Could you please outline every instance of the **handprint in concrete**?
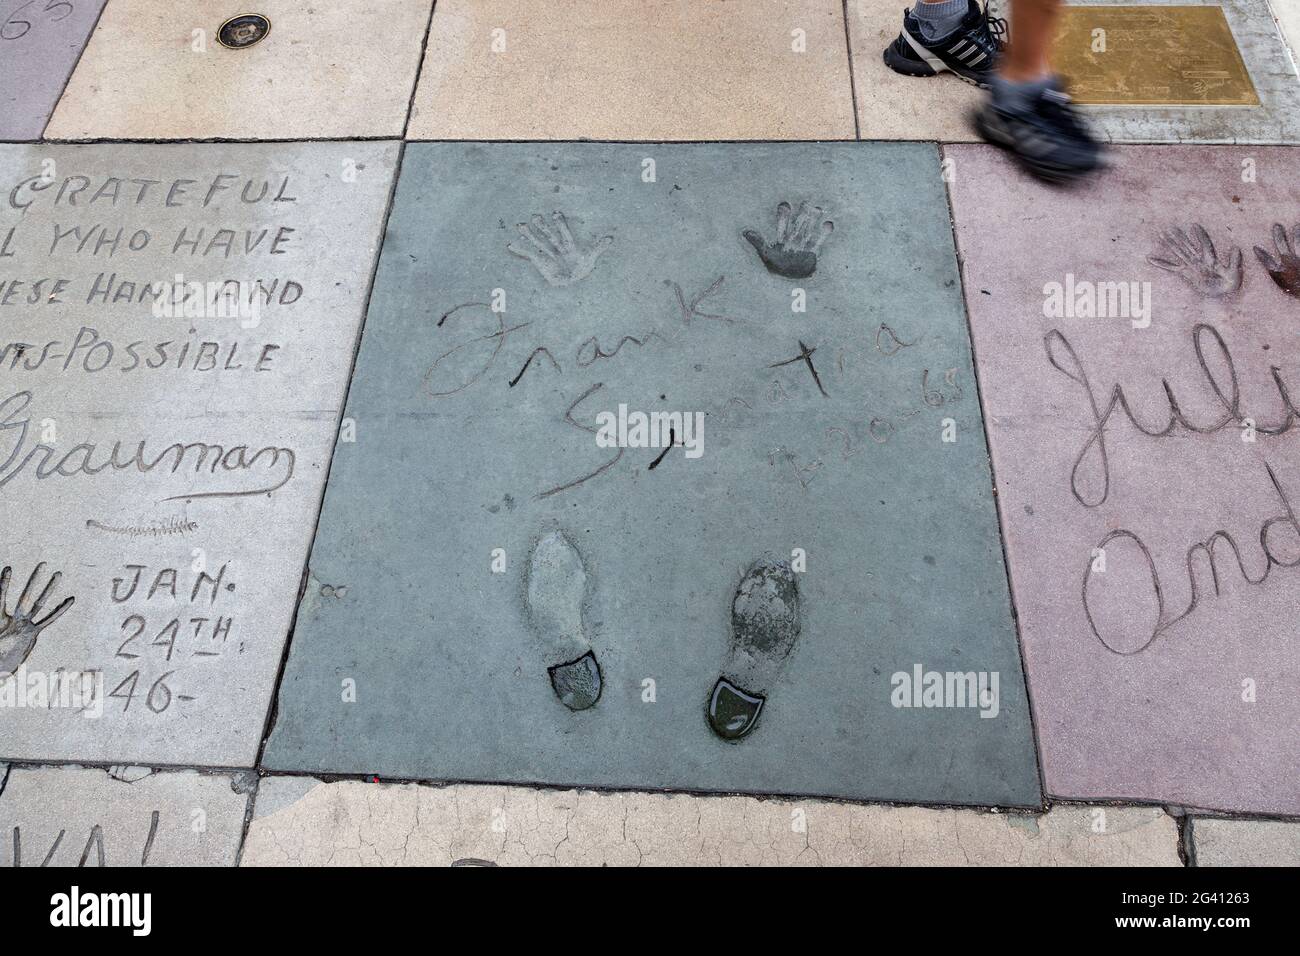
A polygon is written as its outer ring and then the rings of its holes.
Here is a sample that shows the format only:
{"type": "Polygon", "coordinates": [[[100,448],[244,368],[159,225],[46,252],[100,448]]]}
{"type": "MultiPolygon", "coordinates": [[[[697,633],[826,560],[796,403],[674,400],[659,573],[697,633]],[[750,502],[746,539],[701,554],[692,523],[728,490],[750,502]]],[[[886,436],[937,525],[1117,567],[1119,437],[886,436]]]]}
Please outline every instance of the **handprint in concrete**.
{"type": "Polygon", "coordinates": [[[1295,225],[1289,238],[1286,229],[1280,224],[1274,224],[1272,232],[1276,256],[1258,246],[1254,247],[1255,254],[1261,263],[1267,270],[1279,288],[1285,293],[1294,297],[1300,298],[1300,255],[1296,254],[1300,246],[1300,225],[1295,225]]]}
{"type": "Polygon", "coordinates": [[[769,692],[792,650],[800,631],[799,596],[795,573],[787,562],[765,557],[752,564],[743,577],[733,599],[731,617],[732,633],[726,661],[707,702],[706,715],[710,727],[722,739],[735,742],[753,732],[769,692]]]}
{"type": "Polygon", "coordinates": [[[1148,256],[1148,261],[1153,265],[1180,276],[1190,286],[1203,295],[1211,297],[1222,297],[1236,292],[1241,287],[1243,271],[1241,248],[1234,246],[1226,259],[1221,260],[1207,231],[1199,224],[1193,224],[1190,237],[1182,228],[1175,228],[1162,234],[1158,253],[1148,256]]]}
{"type": "Polygon", "coordinates": [[[557,211],[552,214],[550,224],[540,215],[533,215],[528,223],[519,223],[517,228],[523,240],[510,243],[507,248],[510,253],[531,262],[549,285],[559,287],[571,285],[585,278],[592,273],[600,256],[613,244],[613,236],[604,236],[592,242],[579,242],[575,238],[564,214],[557,211]]]}
{"type": "Polygon", "coordinates": [[[8,612],[8,590],[11,577],[11,567],[7,566],[0,573],[0,674],[12,674],[24,663],[34,648],[40,633],[51,625],[73,605],[75,597],[68,597],[42,617],[41,613],[61,578],[61,572],[55,572],[40,592],[35,593],[45,566],[43,562],[37,564],[23,589],[12,614],[8,612]]]}
{"type": "Polygon", "coordinates": [[[818,262],[818,253],[822,245],[833,233],[834,222],[822,219],[825,211],[804,201],[791,219],[791,204],[782,201],[777,208],[776,238],[770,242],[753,229],[745,230],[741,235],[755,248],[768,272],[792,279],[803,279],[814,275],[818,262]]]}

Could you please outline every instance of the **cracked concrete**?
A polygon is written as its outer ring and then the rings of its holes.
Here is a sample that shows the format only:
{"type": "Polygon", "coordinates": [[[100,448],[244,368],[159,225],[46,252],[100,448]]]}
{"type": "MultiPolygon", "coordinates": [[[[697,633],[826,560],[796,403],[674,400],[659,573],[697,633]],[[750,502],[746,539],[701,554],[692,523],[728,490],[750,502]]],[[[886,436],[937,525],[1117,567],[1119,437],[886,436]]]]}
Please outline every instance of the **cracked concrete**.
{"type": "Polygon", "coordinates": [[[348,781],[329,783],[302,777],[267,777],[262,780],[242,859],[242,866],[450,865],[458,861],[480,861],[505,866],[542,865],[729,865],[1114,865],[1180,866],[1176,821],[1158,808],[1060,806],[1040,815],[961,810],[649,793],[608,793],[476,785],[429,786],[348,781]]]}

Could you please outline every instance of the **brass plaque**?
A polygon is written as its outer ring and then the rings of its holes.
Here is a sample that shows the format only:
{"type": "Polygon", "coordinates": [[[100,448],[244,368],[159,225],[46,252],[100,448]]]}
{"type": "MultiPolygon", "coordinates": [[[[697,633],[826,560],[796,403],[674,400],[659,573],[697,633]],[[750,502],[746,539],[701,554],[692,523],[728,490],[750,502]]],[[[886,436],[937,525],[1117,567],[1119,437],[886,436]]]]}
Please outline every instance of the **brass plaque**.
{"type": "Polygon", "coordinates": [[[1070,93],[1077,103],[1094,105],[1259,106],[1259,99],[1221,7],[1217,6],[1071,6],[1064,8],[1054,47],[1054,66],[1067,80],[1070,93]]]}

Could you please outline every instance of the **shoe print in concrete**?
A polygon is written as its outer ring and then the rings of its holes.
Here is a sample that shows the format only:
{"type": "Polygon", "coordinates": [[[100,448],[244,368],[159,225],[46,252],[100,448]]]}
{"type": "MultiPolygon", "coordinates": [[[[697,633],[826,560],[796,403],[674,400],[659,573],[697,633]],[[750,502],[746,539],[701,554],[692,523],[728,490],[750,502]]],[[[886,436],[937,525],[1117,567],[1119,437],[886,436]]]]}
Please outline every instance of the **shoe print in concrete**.
{"type": "MultiPolygon", "coordinates": [[[[313,579],[347,588],[343,598],[308,597],[301,607],[266,759],[272,768],[430,779],[818,794],[979,804],[1038,804],[1037,776],[937,153],[928,145],[547,145],[409,144],[349,401],[357,442],[338,446],[310,569],[313,579]],[[800,640],[782,667],[757,662],[758,648],[786,648],[794,623],[784,618],[768,640],[745,630],[761,616],[735,595],[749,568],[767,555],[789,594],[797,582],[800,640]],[[599,667],[599,702],[579,714],[560,704],[541,669],[580,658],[538,653],[538,632],[576,632],[579,621],[599,667]],[[769,268],[747,232],[771,241],[782,202],[815,234],[834,223],[802,278],[769,268]],[[719,740],[704,711],[720,674],[765,700],[759,726],[735,746],[719,740]],[[540,630],[529,576],[540,548],[560,611],[540,630]],[[734,624],[755,654],[754,669],[726,670],[734,624]],[[1000,698],[977,699],[979,682],[1000,681],[1000,698]],[[382,652],[356,640],[360,633],[382,635],[382,652]]],[[[572,700],[595,697],[585,682],[572,700]]]]}
{"type": "Polygon", "coordinates": [[[0,7],[0,140],[19,141],[40,139],[52,112],[104,7],[105,0],[61,0],[27,4],[14,0],[0,7]]]}
{"type": "Polygon", "coordinates": [[[119,766],[108,769],[72,766],[7,768],[0,764],[0,867],[42,867],[234,866],[243,834],[243,826],[256,778],[253,774],[204,774],[194,771],[157,771],[142,767],[119,766]]]}
{"type": "Polygon", "coordinates": [[[203,0],[115,0],[107,6],[45,134],[52,139],[303,139],[402,136],[433,0],[339,0],[305,5],[294,0],[261,0],[253,11],[212,4],[203,0]],[[223,45],[218,39],[220,28],[236,14],[256,13],[270,22],[270,31],[259,41],[245,46],[238,37],[227,38],[236,46],[223,45]]]}
{"type": "Polygon", "coordinates": [[[796,576],[788,562],[765,558],[754,563],[742,578],[731,604],[731,637],[723,671],[710,693],[706,714],[710,726],[719,737],[728,741],[737,741],[754,731],[766,699],[766,689],[775,682],[800,633],[799,597],[796,576]]]}
{"type": "Polygon", "coordinates": [[[602,686],[599,664],[590,644],[583,621],[583,612],[588,582],[580,553],[570,540],[560,531],[553,531],[541,537],[534,548],[528,567],[526,612],[541,647],[553,689],[560,702],[573,711],[581,711],[593,706],[600,697],[602,686]]]}
{"type": "Polygon", "coordinates": [[[743,3],[699,3],[692,0],[569,0],[560,4],[520,3],[516,0],[438,0],[414,106],[410,134],[413,139],[645,140],[853,139],[855,134],[849,60],[845,39],[842,0],[747,0],[743,3]]]}
{"type": "Polygon", "coordinates": [[[396,144],[349,143],[289,145],[0,146],[0,516],[4,600],[0,623],[0,759],[250,768],[256,757],[302,578],[394,175],[396,144]]]}
{"type": "Polygon", "coordinates": [[[1276,223],[1294,216],[1300,157],[1285,148],[1133,147],[1116,151],[1116,168],[1093,183],[1069,191],[1043,189],[984,147],[950,147],[955,218],[1009,561],[1048,791],[1063,798],[1137,799],[1198,808],[1289,814],[1300,813],[1300,753],[1294,731],[1300,716],[1300,676],[1293,637],[1300,530],[1295,519],[1300,473],[1295,396],[1300,359],[1294,340],[1300,302],[1283,290],[1251,250],[1257,244],[1285,257],[1276,223]]]}

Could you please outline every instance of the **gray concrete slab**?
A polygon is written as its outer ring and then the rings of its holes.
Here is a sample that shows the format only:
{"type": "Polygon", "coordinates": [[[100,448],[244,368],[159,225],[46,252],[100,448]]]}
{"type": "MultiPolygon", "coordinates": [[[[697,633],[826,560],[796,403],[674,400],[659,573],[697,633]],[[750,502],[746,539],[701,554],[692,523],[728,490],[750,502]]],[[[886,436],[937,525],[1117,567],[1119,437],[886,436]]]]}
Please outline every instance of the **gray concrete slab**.
{"type": "Polygon", "coordinates": [[[31,866],[234,866],[242,838],[244,820],[255,778],[251,773],[206,775],[195,771],[158,771],[137,767],[97,768],[67,767],[13,767],[0,795],[0,867],[31,866]]]}
{"type": "Polygon", "coordinates": [[[0,140],[39,140],[107,0],[43,0],[39,3],[25,3],[20,0],[7,0],[0,8],[0,140]]]}
{"type": "Polygon", "coordinates": [[[11,568],[0,631],[0,726],[0,758],[228,767],[253,766],[306,559],[394,173],[395,143],[266,145],[0,147],[0,526],[5,528],[0,567],[11,568]],[[184,285],[180,307],[169,311],[143,292],[184,285]],[[239,292],[226,309],[216,307],[224,287],[239,292]]]}
{"type": "Polygon", "coordinates": [[[423,778],[813,794],[975,804],[1037,804],[1038,783],[946,203],[934,148],[917,144],[644,146],[411,144],[404,168],[347,412],[357,439],[337,452],[266,760],[269,768],[423,778]],[[685,412],[687,447],[636,447],[637,434],[596,435],[623,404],[626,412],[685,412]],[[986,680],[987,708],[953,678],[948,695],[911,693],[932,672],[986,680]]]}

